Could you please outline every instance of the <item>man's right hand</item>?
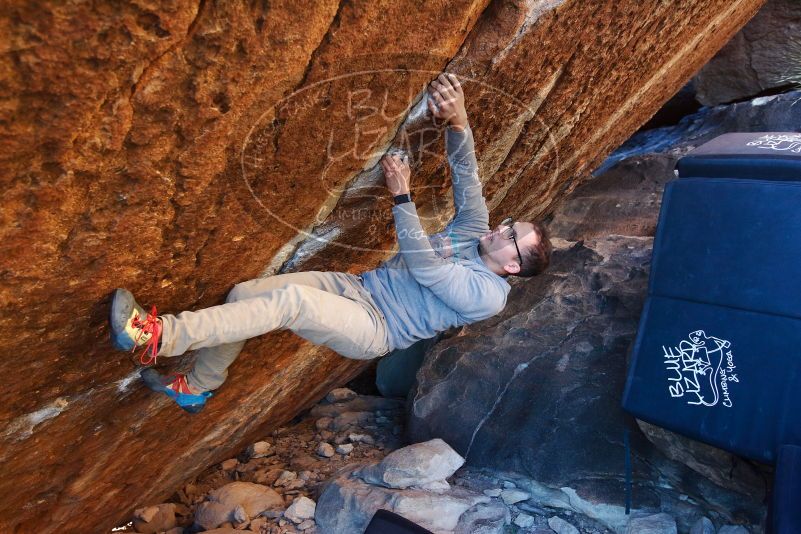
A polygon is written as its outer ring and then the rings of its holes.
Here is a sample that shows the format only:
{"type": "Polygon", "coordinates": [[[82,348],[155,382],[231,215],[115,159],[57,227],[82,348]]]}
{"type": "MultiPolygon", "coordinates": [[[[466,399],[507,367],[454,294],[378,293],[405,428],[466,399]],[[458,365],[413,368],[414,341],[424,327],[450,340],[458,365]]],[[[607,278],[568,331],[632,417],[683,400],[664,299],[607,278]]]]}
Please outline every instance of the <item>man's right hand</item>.
{"type": "Polygon", "coordinates": [[[428,108],[434,117],[447,122],[455,131],[463,131],[468,124],[463,89],[456,76],[450,73],[442,73],[426,87],[430,96],[427,102],[428,108]]]}
{"type": "Polygon", "coordinates": [[[388,189],[393,196],[409,193],[410,175],[410,168],[408,162],[408,158],[400,156],[396,154],[387,154],[382,157],[380,162],[385,178],[386,185],[388,189]]]}

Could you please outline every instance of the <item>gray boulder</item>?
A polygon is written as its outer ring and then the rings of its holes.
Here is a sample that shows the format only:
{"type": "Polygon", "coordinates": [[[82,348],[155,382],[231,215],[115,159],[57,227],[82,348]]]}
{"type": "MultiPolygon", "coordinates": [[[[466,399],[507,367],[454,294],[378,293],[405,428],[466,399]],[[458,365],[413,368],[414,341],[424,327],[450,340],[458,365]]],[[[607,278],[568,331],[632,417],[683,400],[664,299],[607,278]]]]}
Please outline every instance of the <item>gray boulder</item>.
{"type": "Polygon", "coordinates": [[[695,79],[696,97],[702,104],[711,106],[752,97],[767,91],[774,91],[794,85],[798,87],[801,82],[801,3],[796,0],[769,0],[746,26],[711,60],[701,69],[695,79]]]}
{"type": "Polygon", "coordinates": [[[367,483],[386,487],[403,489],[413,486],[421,486],[436,482],[442,481],[451,476],[464,463],[464,459],[442,440],[437,438],[423,443],[418,443],[393,451],[377,464],[366,466],[357,470],[355,474],[367,483]]]}
{"type": "Polygon", "coordinates": [[[326,485],[317,502],[315,520],[321,532],[339,533],[364,532],[370,520],[378,509],[385,509],[396,513],[437,534],[501,534],[508,515],[506,507],[489,497],[457,487],[452,488],[443,494],[417,489],[396,489],[368,484],[351,471],[345,471],[326,485]]]}

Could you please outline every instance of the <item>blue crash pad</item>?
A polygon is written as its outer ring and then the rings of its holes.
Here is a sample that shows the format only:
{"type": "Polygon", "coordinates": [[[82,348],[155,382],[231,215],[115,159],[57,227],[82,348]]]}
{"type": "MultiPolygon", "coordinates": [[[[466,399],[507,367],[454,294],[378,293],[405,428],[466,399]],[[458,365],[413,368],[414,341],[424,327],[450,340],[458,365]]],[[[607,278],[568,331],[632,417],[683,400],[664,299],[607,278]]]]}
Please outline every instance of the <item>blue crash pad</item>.
{"type": "Polygon", "coordinates": [[[690,152],[679,161],[676,167],[680,177],[712,177],[745,178],[764,180],[801,180],[801,134],[790,132],[753,132],[751,133],[731,133],[720,136],[690,152]]]}
{"type": "Polygon", "coordinates": [[[801,318],[801,183],[719,179],[684,179],[668,183],[664,192],[654,245],[649,288],[649,294],[703,302],[801,318]]]}
{"type": "MultiPolygon", "coordinates": [[[[745,174],[731,178],[713,178],[727,171],[705,167],[703,178],[683,178],[666,185],[654,245],[649,292],[634,345],[623,402],[624,408],[639,418],[752,459],[773,463],[781,445],[801,445],[801,364],[801,182],[788,181],[748,179],[745,174]]],[[[724,169],[736,158],[719,158],[724,169]]],[[[761,164],[774,169],[766,157],[761,164]]]]}
{"type": "Polygon", "coordinates": [[[770,514],[771,519],[769,523],[772,528],[771,534],[798,534],[801,530],[801,447],[792,445],[786,445],[781,447],[778,455],[770,514]]]}
{"type": "Polygon", "coordinates": [[[801,369],[801,320],[687,301],[655,296],[648,299],[633,350],[631,370],[624,395],[624,408],[638,418],[753,459],[772,463],[779,446],[784,443],[801,443],[801,369]]]}

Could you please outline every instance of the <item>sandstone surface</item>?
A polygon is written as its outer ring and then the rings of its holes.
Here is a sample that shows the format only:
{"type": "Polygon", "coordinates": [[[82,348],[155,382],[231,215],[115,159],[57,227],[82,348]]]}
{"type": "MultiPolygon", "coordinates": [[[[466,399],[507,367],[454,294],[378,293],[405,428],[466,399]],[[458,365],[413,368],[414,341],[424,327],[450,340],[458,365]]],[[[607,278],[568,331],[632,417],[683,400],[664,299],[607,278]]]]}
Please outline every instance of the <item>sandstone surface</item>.
{"type": "MultiPolygon", "coordinates": [[[[443,68],[458,74],[465,82],[486,193],[493,217],[513,213],[520,219],[545,214],[670,97],[757,11],[763,0],[658,1],[456,0],[448,3],[392,1],[236,2],[175,0],[171,2],[6,3],[0,15],[0,152],[3,189],[0,236],[0,371],[7,378],[0,403],[0,530],[4,532],[97,532],[117,524],[141,503],[164,501],[186,477],[253,441],[259,430],[281,424],[360,371],[364,362],[347,360],[283,332],[251,342],[206,411],[191,417],[143,389],[131,358],[109,348],[106,321],[110,292],[126,286],[144,303],[172,313],[220,303],[234,283],[260,275],[299,268],[360,272],[385,259],[394,240],[388,200],[374,162],[392,144],[414,149],[414,195],[430,230],[450,216],[449,180],[442,156],[441,130],[427,126],[416,101],[424,84],[443,68]]],[[[179,370],[190,364],[192,355],[159,364],[179,370]]]]}

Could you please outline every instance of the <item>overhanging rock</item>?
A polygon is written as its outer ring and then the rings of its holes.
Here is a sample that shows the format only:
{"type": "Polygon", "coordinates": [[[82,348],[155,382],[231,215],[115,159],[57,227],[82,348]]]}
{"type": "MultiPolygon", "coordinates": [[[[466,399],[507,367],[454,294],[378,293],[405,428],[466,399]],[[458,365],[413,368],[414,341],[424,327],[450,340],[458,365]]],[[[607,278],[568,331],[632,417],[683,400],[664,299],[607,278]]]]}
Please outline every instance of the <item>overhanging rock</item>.
{"type": "Polygon", "coordinates": [[[0,370],[5,378],[0,414],[0,530],[7,532],[95,532],[116,525],[139,503],[160,501],[192,473],[238,449],[257,433],[288,419],[363,366],[282,333],[251,343],[206,411],[192,418],[144,391],[127,356],[109,349],[105,319],[110,291],[120,285],[167,313],[219,303],[232,284],[279,266],[305,238],[323,233],[328,238],[297,264],[307,269],[360,271],[375,266],[387,253],[393,238],[387,195],[371,166],[393,141],[427,148],[414,176],[416,199],[429,227],[447,219],[450,209],[441,140],[408,115],[426,82],[444,67],[464,78],[488,202],[494,214],[514,213],[519,219],[544,214],[635,130],[752,16],[763,0],[617,1],[519,1],[459,0],[446,3],[343,1],[245,3],[179,0],[160,9],[110,2],[47,5],[18,2],[3,9],[2,85],[2,204],[0,234],[0,370]]]}

